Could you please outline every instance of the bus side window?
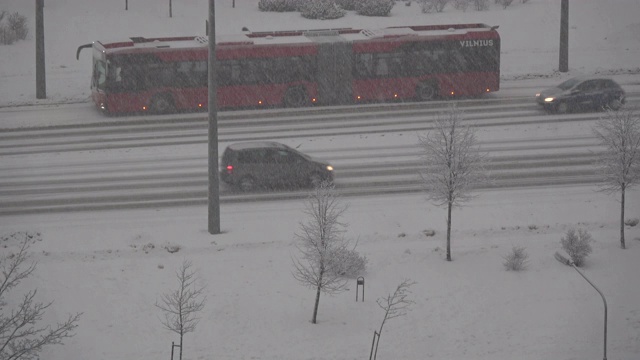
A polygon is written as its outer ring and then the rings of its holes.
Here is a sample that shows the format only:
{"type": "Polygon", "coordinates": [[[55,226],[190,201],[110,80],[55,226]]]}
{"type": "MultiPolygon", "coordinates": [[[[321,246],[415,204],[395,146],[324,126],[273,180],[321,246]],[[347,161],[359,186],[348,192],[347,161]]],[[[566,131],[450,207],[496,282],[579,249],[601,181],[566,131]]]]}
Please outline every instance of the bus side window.
{"type": "Polygon", "coordinates": [[[378,58],[376,62],[376,76],[379,77],[387,77],[389,74],[389,67],[388,60],[390,60],[386,57],[378,57],[378,58]]]}
{"type": "Polygon", "coordinates": [[[405,76],[402,54],[398,53],[394,53],[390,59],[390,72],[391,76],[396,77],[401,77],[405,76]]]}
{"type": "Polygon", "coordinates": [[[247,60],[241,60],[240,65],[241,71],[240,69],[239,79],[241,84],[257,84],[260,76],[260,69],[256,65],[255,59],[249,59],[247,60]]]}
{"type": "Polygon", "coordinates": [[[372,74],[373,62],[373,54],[356,54],[355,59],[355,67],[356,77],[361,78],[370,78],[372,74]]]}

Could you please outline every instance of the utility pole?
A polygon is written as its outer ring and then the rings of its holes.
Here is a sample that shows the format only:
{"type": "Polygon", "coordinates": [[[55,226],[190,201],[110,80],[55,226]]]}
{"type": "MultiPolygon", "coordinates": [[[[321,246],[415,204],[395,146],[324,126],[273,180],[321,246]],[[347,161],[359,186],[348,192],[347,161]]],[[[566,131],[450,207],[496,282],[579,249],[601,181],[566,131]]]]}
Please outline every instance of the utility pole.
{"type": "Polygon", "coordinates": [[[209,183],[208,194],[208,230],[210,234],[220,234],[220,206],[219,191],[218,162],[218,135],[217,112],[217,97],[216,68],[215,16],[215,7],[214,0],[209,0],[208,45],[209,43],[208,68],[208,170],[209,183]]]}
{"type": "Polygon", "coordinates": [[[560,34],[559,64],[559,72],[568,72],[568,45],[569,23],[569,0],[561,0],[561,11],[560,34]]]}
{"type": "Polygon", "coordinates": [[[44,24],[44,0],[36,0],[36,99],[46,99],[46,85],[45,62],[44,24]]]}

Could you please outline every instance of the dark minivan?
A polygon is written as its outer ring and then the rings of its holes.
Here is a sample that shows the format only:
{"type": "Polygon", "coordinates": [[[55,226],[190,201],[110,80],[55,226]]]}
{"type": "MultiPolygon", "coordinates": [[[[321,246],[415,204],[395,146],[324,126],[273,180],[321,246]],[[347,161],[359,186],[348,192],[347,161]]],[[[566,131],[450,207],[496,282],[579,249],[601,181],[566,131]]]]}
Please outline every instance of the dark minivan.
{"type": "Polygon", "coordinates": [[[222,181],[238,188],[243,191],[248,191],[260,187],[272,188],[279,187],[306,186],[313,187],[318,185],[323,181],[333,181],[333,167],[328,163],[311,157],[281,143],[266,142],[245,142],[230,144],[222,154],[220,177],[222,181]]]}

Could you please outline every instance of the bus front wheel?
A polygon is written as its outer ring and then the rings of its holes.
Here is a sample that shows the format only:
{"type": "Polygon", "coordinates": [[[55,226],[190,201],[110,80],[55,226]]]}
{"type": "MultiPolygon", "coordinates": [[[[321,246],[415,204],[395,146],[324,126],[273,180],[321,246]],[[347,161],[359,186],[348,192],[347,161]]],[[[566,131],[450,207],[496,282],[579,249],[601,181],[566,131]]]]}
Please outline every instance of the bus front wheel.
{"type": "Polygon", "coordinates": [[[284,103],[285,107],[290,107],[288,108],[297,107],[303,107],[308,105],[308,96],[306,90],[302,87],[294,87],[287,90],[284,97],[284,103]]]}
{"type": "Polygon", "coordinates": [[[433,82],[422,82],[417,85],[416,90],[416,96],[418,100],[422,101],[426,101],[435,99],[437,93],[436,86],[433,82]]]}
{"type": "Polygon", "coordinates": [[[169,113],[175,111],[175,107],[172,99],[170,95],[164,94],[162,95],[157,95],[151,100],[150,109],[151,112],[156,114],[169,113]]]}

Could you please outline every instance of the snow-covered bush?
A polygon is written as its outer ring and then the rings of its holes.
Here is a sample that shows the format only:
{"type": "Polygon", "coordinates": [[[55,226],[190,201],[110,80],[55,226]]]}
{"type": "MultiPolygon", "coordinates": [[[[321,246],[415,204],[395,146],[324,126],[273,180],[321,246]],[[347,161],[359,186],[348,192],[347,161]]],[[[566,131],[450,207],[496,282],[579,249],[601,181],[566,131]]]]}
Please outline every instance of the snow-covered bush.
{"type": "Polygon", "coordinates": [[[300,5],[302,0],[259,0],[258,6],[260,11],[283,12],[295,11],[299,10],[300,5]]]}
{"type": "Polygon", "coordinates": [[[302,16],[306,18],[313,19],[319,19],[323,20],[330,19],[334,19],[342,17],[345,15],[345,10],[340,7],[334,0],[303,0],[300,5],[300,11],[302,16]]]}
{"type": "Polygon", "coordinates": [[[395,4],[395,0],[361,0],[357,2],[356,11],[359,15],[370,16],[388,16],[391,10],[395,4]]]}
{"type": "Polygon", "coordinates": [[[342,9],[347,10],[355,10],[357,5],[361,0],[335,0],[336,4],[339,5],[342,9]]]}
{"type": "Polygon", "coordinates": [[[634,219],[626,219],[624,223],[628,226],[633,227],[637,225],[640,223],[640,219],[636,218],[632,218],[634,219]]]}
{"type": "Polygon", "coordinates": [[[458,10],[463,10],[461,11],[465,12],[469,5],[471,0],[453,0],[453,4],[454,8],[458,10]]]}
{"type": "Polygon", "coordinates": [[[0,11],[0,44],[7,45],[12,44],[17,41],[26,39],[28,32],[27,21],[26,17],[17,12],[10,14],[5,11],[0,11]]]}
{"type": "Polygon", "coordinates": [[[368,260],[365,256],[359,254],[355,249],[342,249],[329,259],[329,262],[334,262],[341,265],[339,266],[328,266],[328,268],[335,269],[341,269],[337,275],[348,278],[355,278],[364,275],[366,271],[366,267],[368,260]]]}
{"type": "Polygon", "coordinates": [[[422,13],[441,12],[443,11],[445,7],[449,2],[451,0],[417,0],[420,5],[422,12],[422,13]]]}
{"type": "Polygon", "coordinates": [[[490,7],[489,6],[488,0],[473,0],[473,2],[475,10],[479,11],[486,10],[490,7]]]}
{"type": "Polygon", "coordinates": [[[511,252],[503,257],[504,260],[503,263],[504,266],[507,271],[518,271],[525,270],[528,264],[528,255],[524,247],[514,246],[511,252]]]}
{"type": "Polygon", "coordinates": [[[578,229],[578,231],[572,228],[567,231],[566,236],[561,239],[562,249],[566,251],[575,265],[579,267],[583,264],[586,257],[592,252],[591,243],[593,241],[591,236],[585,229],[578,229]]]}
{"type": "Polygon", "coordinates": [[[497,2],[501,4],[499,5],[502,5],[505,10],[513,1],[514,0],[500,0],[497,2]]]}

